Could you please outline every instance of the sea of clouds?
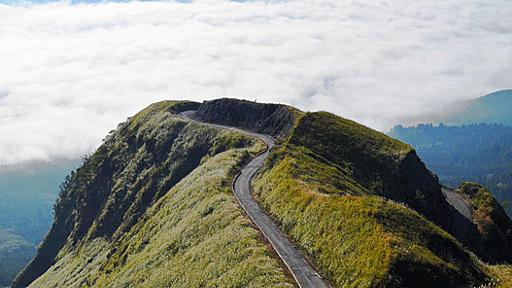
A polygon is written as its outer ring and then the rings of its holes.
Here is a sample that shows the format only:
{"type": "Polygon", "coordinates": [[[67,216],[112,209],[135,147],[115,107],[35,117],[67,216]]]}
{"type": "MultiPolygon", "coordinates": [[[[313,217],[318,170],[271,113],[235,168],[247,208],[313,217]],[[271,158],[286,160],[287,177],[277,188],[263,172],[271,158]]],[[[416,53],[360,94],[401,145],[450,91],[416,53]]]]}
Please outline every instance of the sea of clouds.
{"type": "Polygon", "coordinates": [[[49,160],[59,158],[75,158],[95,150],[106,133],[128,117],[152,102],[164,99],[185,99],[200,100],[229,97],[291,104],[305,110],[325,110],[353,119],[380,130],[386,130],[396,123],[438,114],[453,102],[480,96],[494,90],[512,86],[512,2],[508,0],[455,0],[439,1],[379,0],[369,1],[317,0],[232,2],[211,0],[188,3],[166,2],[144,2],[77,4],[56,3],[44,4],[0,5],[0,164],[11,164],[29,160],[49,160]]]}

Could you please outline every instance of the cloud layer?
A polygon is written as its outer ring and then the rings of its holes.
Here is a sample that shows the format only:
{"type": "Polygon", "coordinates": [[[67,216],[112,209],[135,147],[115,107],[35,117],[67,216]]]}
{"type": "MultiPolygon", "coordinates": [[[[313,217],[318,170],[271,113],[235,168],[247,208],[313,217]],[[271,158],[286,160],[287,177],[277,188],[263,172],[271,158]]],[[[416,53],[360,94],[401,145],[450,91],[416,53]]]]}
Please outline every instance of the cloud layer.
{"type": "Polygon", "coordinates": [[[66,5],[59,3],[18,7],[0,5],[0,153],[0,165],[36,159],[73,158],[94,150],[106,133],[127,117],[153,102],[162,99],[186,99],[201,100],[222,97],[233,97],[291,104],[306,110],[326,110],[364,123],[378,129],[387,129],[396,122],[438,113],[449,103],[482,95],[493,90],[512,86],[512,5],[509,0],[487,0],[415,1],[401,0],[351,1],[331,0],[247,2],[243,3],[211,0],[187,4],[172,2],[139,2],[66,5]]]}

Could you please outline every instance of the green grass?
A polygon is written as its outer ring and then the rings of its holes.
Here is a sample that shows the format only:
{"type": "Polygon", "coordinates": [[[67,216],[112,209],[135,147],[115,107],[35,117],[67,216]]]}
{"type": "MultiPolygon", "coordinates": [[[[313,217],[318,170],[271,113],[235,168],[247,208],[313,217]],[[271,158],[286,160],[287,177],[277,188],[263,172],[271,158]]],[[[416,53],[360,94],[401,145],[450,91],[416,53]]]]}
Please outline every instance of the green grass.
{"type": "Polygon", "coordinates": [[[208,160],[169,191],[165,196],[152,206],[138,223],[116,243],[110,243],[102,239],[86,242],[77,250],[65,255],[46,273],[34,283],[32,287],[88,287],[178,287],[293,287],[277,260],[272,257],[267,247],[261,240],[261,235],[251,226],[250,222],[238,206],[230,189],[230,183],[233,173],[248,156],[247,150],[231,150],[215,156],[208,160]]]}
{"type": "Polygon", "coordinates": [[[469,197],[471,205],[477,215],[480,215],[480,217],[484,217],[488,216],[492,213],[495,208],[495,201],[493,196],[491,192],[481,185],[477,183],[465,182],[458,187],[459,191],[469,197]]]}
{"type": "MultiPolygon", "coordinates": [[[[389,198],[400,198],[398,191],[402,188],[396,176],[399,164],[406,156],[414,151],[410,146],[362,125],[326,112],[316,112],[314,113],[306,113],[298,122],[288,141],[289,145],[293,145],[295,149],[301,149],[314,159],[338,171],[332,171],[344,178],[343,182],[350,182],[357,183],[358,189],[342,189],[351,194],[359,194],[364,186],[365,193],[385,195],[389,198]]],[[[316,176],[322,177],[320,172],[316,176]]]]}
{"type": "Polygon", "coordinates": [[[313,113],[305,113],[298,123],[295,130],[291,136],[290,142],[307,146],[314,143],[317,151],[322,151],[322,154],[328,155],[328,158],[340,159],[338,162],[346,161],[355,157],[359,154],[381,156],[399,160],[408,153],[412,151],[412,147],[404,143],[389,137],[384,134],[353,121],[338,116],[327,112],[315,112],[313,113]],[[333,145],[333,141],[342,141],[343,145],[333,145]]]}
{"type": "MultiPolygon", "coordinates": [[[[494,286],[497,288],[508,288],[512,287],[512,266],[508,265],[494,265],[496,266],[491,266],[492,273],[493,272],[496,276],[496,280],[494,280],[492,284],[496,284],[494,286]]],[[[492,285],[488,286],[492,287],[492,285]]]]}
{"type": "Polygon", "coordinates": [[[188,101],[173,101],[167,100],[154,103],[149,106],[133,116],[129,119],[130,127],[134,129],[137,125],[141,125],[145,122],[150,121],[156,119],[153,117],[157,114],[161,115],[165,112],[179,113],[180,112],[190,110],[196,110],[200,103],[188,101]]]}
{"type": "Polygon", "coordinates": [[[268,160],[263,174],[257,178],[255,192],[258,199],[267,212],[275,218],[282,228],[325,277],[336,287],[464,287],[483,284],[491,277],[486,267],[460,245],[454,238],[412,209],[376,195],[389,193],[388,189],[399,189],[400,185],[394,185],[398,176],[381,170],[397,171],[398,163],[413,151],[409,146],[348,120],[326,113],[307,113],[297,124],[296,129],[285,143],[274,150],[268,160]],[[375,194],[375,186],[384,190],[375,194]],[[360,175],[362,171],[369,175],[360,175]]]}
{"type": "Polygon", "coordinates": [[[491,256],[495,263],[510,263],[512,260],[512,221],[508,216],[489,190],[480,184],[468,182],[464,182],[457,188],[460,192],[470,204],[473,210],[473,218],[481,235],[482,239],[478,239],[478,247],[487,254],[491,256]]]}
{"type": "MultiPolygon", "coordinates": [[[[50,248],[57,247],[55,239],[67,239],[54,258],[56,262],[34,283],[33,287],[291,287],[293,282],[286,274],[285,270],[240,208],[231,190],[233,176],[253,154],[263,149],[263,144],[234,131],[218,129],[185,121],[173,114],[190,108],[195,103],[163,101],[152,105],[122,124],[105,139],[105,143],[70,177],[64,186],[55,209],[56,217],[54,227],[40,249],[40,254],[51,252],[50,248]]],[[[42,262],[30,266],[22,275],[31,275],[42,262]]]]}
{"type": "MultiPolygon", "coordinates": [[[[233,131],[221,130],[186,122],[176,117],[174,113],[193,108],[197,103],[164,101],[152,105],[120,126],[69,180],[56,207],[57,221],[45,245],[56,245],[50,241],[64,234],[68,240],[59,250],[55,264],[34,283],[32,287],[293,287],[293,281],[240,208],[231,190],[233,176],[253,154],[262,149],[262,144],[233,131]],[[63,223],[71,223],[68,233],[63,223]]],[[[255,194],[265,210],[272,216],[302,252],[335,287],[470,287],[487,283],[507,272],[507,268],[488,268],[461,246],[456,240],[413,209],[388,199],[402,199],[404,188],[401,181],[403,164],[415,152],[411,147],[352,121],[340,118],[328,113],[298,113],[299,117],[292,133],[273,150],[261,174],[255,181],[255,194]]],[[[426,170],[410,170],[420,166],[419,160],[412,159],[405,168],[421,177],[426,170]]],[[[430,192],[413,188],[421,196],[430,192]]],[[[434,179],[429,175],[421,181],[434,179]]],[[[428,188],[428,183],[419,188],[428,188]]]]}
{"type": "Polygon", "coordinates": [[[299,174],[308,171],[298,170],[291,166],[295,160],[287,156],[257,180],[256,192],[261,202],[268,212],[275,217],[283,229],[312,260],[324,275],[337,287],[409,287],[414,281],[425,280],[426,287],[433,285],[460,285],[470,283],[478,284],[485,276],[480,265],[453,238],[411,209],[376,196],[334,196],[317,192],[332,189],[332,187],[323,188],[320,183],[310,183],[306,186],[301,179],[289,171],[299,174]],[[421,275],[428,275],[428,279],[421,275]]]}

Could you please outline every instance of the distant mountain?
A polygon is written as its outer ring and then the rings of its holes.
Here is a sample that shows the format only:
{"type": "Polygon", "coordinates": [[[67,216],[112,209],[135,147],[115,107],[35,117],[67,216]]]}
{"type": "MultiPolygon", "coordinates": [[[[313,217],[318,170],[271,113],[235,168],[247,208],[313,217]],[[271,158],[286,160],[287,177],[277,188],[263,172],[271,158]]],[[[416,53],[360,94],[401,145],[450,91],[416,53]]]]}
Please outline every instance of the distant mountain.
{"type": "Polygon", "coordinates": [[[52,208],[58,195],[59,186],[64,180],[65,176],[79,165],[80,160],[68,160],[66,161],[40,162],[23,163],[25,164],[0,167],[0,287],[9,284],[20,270],[35,256],[35,248],[48,231],[53,220],[52,208]]]}
{"type": "Polygon", "coordinates": [[[17,165],[0,167],[0,227],[8,230],[21,236],[28,241],[37,245],[42,239],[47,232],[53,220],[52,208],[58,194],[59,186],[67,175],[79,165],[80,160],[61,160],[63,161],[43,162],[34,162],[17,165]]]}
{"type": "Polygon", "coordinates": [[[498,201],[505,204],[508,213],[512,216],[512,205],[506,203],[512,203],[512,127],[495,124],[475,124],[459,126],[451,126],[443,125],[435,126],[431,124],[422,124],[412,127],[395,126],[388,134],[392,137],[413,145],[424,162],[439,176],[442,183],[454,187],[465,181],[474,181],[484,185],[493,192],[498,201]]]}
{"type": "Polygon", "coordinates": [[[494,92],[476,99],[456,104],[460,106],[458,111],[449,116],[433,121],[441,125],[422,124],[412,127],[395,126],[388,134],[393,137],[413,145],[421,157],[434,172],[438,174],[442,182],[451,186],[456,186],[463,181],[474,181],[482,184],[488,188],[505,207],[508,214],[512,216],[512,127],[512,104],[512,88],[494,92]]]}
{"type": "Polygon", "coordinates": [[[508,89],[494,92],[482,97],[459,104],[463,107],[462,110],[439,121],[446,124],[455,125],[459,125],[477,123],[497,123],[505,125],[512,126],[512,89],[508,89]]]}
{"type": "Polygon", "coordinates": [[[432,287],[477,287],[488,283],[500,275],[509,275],[512,267],[504,265],[494,266],[485,263],[512,263],[512,229],[509,217],[492,218],[493,211],[500,211],[500,206],[489,193],[482,191],[468,202],[460,201],[467,212],[473,206],[478,215],[463,215],[446,200],[438,180],[423,164],[412,147],[360,124],[326,112],[303,112],[285,105],[258,103],[233,99],[219,99],[200,103],[185,101],[165,101],[153,104],[119,125],[78,169],[72,172],[61,187],[52,226],[33,260],[16,278],[13,287],[158,287],[296,287],[295,282],[282,261],[238,203],[231,185],[242,168],[255,169],[247,164],[266,149],[261,141],[232,127],[269,135],[276,139],[254,181],[240,177],[251,184],[260,209],[274,220],[284,235],[290,239],[321,275],[335,287],[351,288],[432,287]],[[202,123],[183,117],[181,112],[195,110],[195,119],[202,123]],[[210,124],[221,124],[231,127],[227,130],[210,124]],[[492,244],[492,253],[487,249],[492,244]]]}
{"type": "Polygon", "coordinates": [[[0,287],[9,286],[16,275],[32,258],[36,252],[36,248],[34,244],[28,242],[21,237],[8,232],[0,228],[0,287]]]}

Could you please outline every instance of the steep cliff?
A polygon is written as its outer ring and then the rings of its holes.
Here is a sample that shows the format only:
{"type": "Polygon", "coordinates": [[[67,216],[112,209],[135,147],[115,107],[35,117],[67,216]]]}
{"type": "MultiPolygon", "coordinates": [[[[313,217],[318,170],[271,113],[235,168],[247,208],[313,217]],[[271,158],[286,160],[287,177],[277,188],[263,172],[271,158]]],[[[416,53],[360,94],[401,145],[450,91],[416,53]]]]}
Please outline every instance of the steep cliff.
{"type": "Polygon", "coordinates": [[[512,221],[498,202],[493,197],[491,192],[481,185],[476,183],[464,182],[458,187],[457,192],[460,193],[471,206],[474,212],[473,218],[479,232],[480,237],[473,239],[473,247],[478,247],[478,254],[482,256],[484,260],[497,263],[512,262],[512,221]]]}
{"type": "Polygon", "coordinates": [[[280,104],[271,104],[259,103],[234,99],[225,98],[216,100],[206,101],[201,104],[197,110],[196,117],[200,120],[206,122],[238,127],[278,137],[282,137],[287,136],[293,126],[300,111],[292,107],[280,104]]]}

